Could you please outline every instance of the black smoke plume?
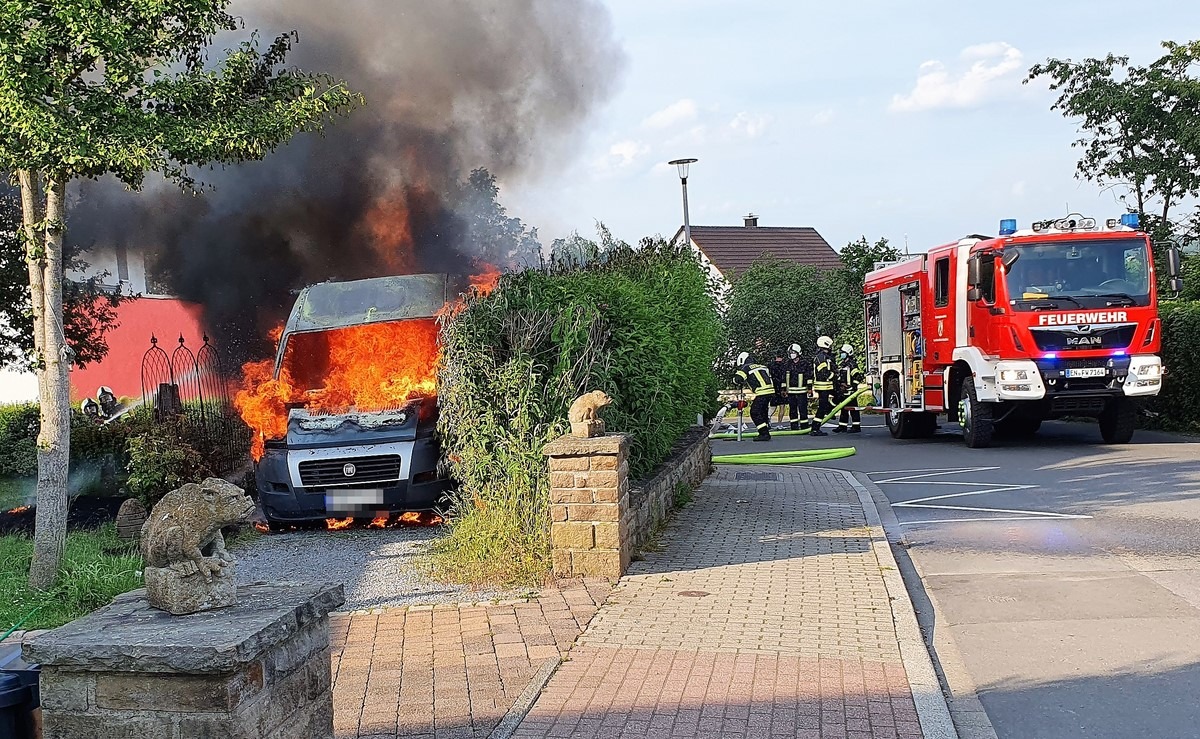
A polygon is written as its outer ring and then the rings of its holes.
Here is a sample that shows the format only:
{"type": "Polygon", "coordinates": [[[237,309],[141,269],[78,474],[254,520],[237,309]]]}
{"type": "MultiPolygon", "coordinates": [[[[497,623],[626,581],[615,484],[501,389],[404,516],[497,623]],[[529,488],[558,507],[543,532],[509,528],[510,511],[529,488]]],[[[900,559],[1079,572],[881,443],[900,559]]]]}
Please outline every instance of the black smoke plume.
{"type": "Polygon", "coordinates": [[[482,167],[505,182],[538,177],[566,150],[593,109],[609,95],[622,62],[607,12],[598,0],[244,0],[230,9],[265,38],[297,29],[300,41],[287,62],[305,70],[329,73],[365,95],[368,104],[320,135],[302,135],[263,161],[197,174],[212,189],[197,197],[160,182],[135,195],[108,181],[84,184],[69,225],[74,243],[143,252],[158,284],[151,287],[203,304],[208,327],[239,360],[269,352],[266,331],[285,317],[295,289],[314,282],[423,271],[467,272],[489,249],[472,238],[470,207],[480,199],[465,183],[471,171],[482,167]],[[413,250],[401,249],[407,229],[413,250]]]}

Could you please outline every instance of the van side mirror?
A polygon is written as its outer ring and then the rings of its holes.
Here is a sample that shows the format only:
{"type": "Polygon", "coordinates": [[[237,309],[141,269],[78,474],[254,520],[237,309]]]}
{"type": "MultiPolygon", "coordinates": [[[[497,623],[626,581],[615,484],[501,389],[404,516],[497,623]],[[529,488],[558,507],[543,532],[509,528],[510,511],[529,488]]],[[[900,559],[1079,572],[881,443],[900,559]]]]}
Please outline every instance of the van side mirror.
{"type": "Polygon", "coordinates": [[[967,278],[966,282],[969,287],[975,287],[981,283],[981,269],[980,258],[977,254],[969,258],[968,263],[967,278]]]}
{"type": "Polygon", "coordinates": [[[983,299],[983,295],[981,289],[977,287],[972,287],[967,290],[967,294],[966,294],[968,302],[977,302],[983,299]]]}

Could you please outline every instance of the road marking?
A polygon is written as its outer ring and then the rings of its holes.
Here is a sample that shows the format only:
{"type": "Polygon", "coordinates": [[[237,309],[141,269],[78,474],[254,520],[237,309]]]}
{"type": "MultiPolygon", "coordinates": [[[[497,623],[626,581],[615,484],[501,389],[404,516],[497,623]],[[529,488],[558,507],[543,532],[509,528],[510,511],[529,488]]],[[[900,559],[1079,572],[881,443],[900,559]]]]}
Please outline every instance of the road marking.
{"type": "Polygon", "coordinates": [[[1010,515],[948,519],[929,519],[914,521],[898,521],[903,525],[916,525],[938,523],[953,523],[1016,520],[1067,520],[1090,519],[1091,515],[1058,513],[1057,512],[955,505],[938,505],[931,502],[955,498],[1036,489],[1037,485],[955,480],[932,480],[928,478],[999,470],[997,466],[984,467],[881,471],[866,473],[868,477],[882,475],[901,475],[873,481],[878,485],[973,486],[983,486],[983,489],[930,496],[892,503],[893,508],[927,509],[976,513],[993,513],[1010,515]]]}

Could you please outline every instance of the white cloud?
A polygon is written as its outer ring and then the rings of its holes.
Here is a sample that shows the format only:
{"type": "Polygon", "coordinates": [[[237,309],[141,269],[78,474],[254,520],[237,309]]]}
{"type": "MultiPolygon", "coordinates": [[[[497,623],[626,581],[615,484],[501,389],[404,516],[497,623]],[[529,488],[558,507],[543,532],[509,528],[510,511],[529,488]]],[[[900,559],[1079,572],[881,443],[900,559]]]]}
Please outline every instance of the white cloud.
{"type": "Polygon", "coordinates": [[[1018,198],[1024,197],[1027,185],[1024,180],[1014,183],[1011,189],[1012,195],[1018,198]]]}
{"type": "Polygon", "coordinates": [[[643,128],[654,129],[667,129],[694,120],[698,113],[697,103],[691,99],[682,99],[648,116],[642,123],[643,128]]]}
{"type": "Polygon", "coordinates": [[[649,154],[651,150],[650,146],[643,142],[630,139],[616,142],[610,146],[607,152],[597,157],[593,163],[593,169],[600,174],[609,175],[632,167],[649,154]]]}
{"type": "Polygon", "coordinates": [[[831,108],[826,108],[819,111],[811,117],[810,122],[812,126],[824,126],[829,124],[835,119],[835,111],[831,108]]]}
{"type": "Polygon", "coordinates": [[[755,139],[761,136],[768,128],[772,120],[770,116],[763,114],[753,114],[746,112],[739,112],[729,124],[729,129],[736,134],[748,139],[755,139]]]}
{"type": "Polygon", "coordinates": [[[889,107],[892,112],[914,112],[950,108],[975,108],[994,98],[1013,83],[1024,66],[1022,51],[1004,42],[995,42],[967,47],[960,53],[960,61],[966,68],[952,71],[939,60],[927,61],[920,66],[915,88],[907,95],[896,94],[889,107]]]}

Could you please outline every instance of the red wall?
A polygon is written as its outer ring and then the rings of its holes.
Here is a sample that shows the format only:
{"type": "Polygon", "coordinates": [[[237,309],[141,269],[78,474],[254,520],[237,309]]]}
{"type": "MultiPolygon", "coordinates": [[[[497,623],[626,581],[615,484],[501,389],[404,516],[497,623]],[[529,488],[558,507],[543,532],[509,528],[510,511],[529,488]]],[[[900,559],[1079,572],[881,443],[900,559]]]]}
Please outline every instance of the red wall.
{"type": "Polygon", "coordinates": [[[141,366],[143,355],[151,347],[151,335],[158,337],[160,347],[169,355],[176,348],[181,333],[192,352],[196,352],[202,345],[201,305],[175,299],[142,297],[123,304],[117,310],[120,326],[106,335],[109,351],[104,361],[90,364],[84,369],[75,368],[71,373],[72,398],[95,397],[98,388],[103,385],[112,388],[118,397],[141,398],[141,366]]]}

